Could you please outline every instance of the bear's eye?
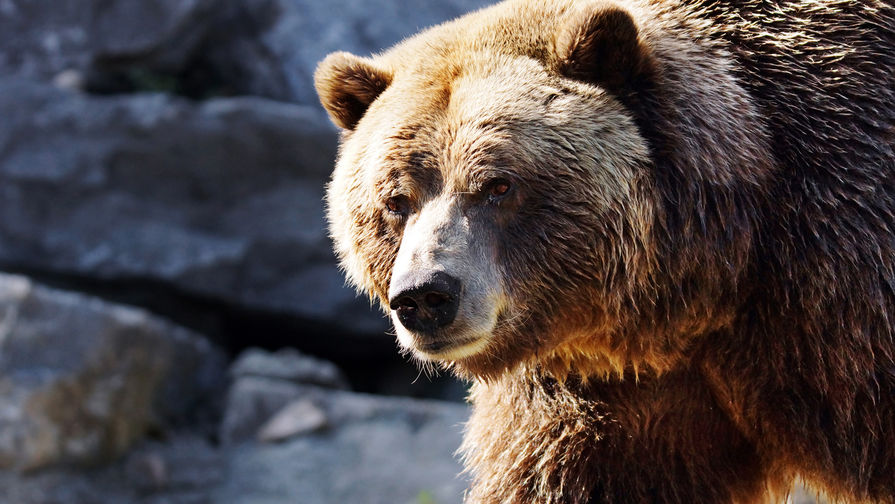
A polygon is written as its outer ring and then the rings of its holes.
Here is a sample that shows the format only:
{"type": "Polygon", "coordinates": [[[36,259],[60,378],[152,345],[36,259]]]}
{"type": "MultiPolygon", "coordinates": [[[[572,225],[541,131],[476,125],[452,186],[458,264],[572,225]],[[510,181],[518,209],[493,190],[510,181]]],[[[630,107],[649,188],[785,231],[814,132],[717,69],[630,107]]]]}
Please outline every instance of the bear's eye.
{"type": "Polygon", "coordinates": [[[512,184],[506,179],[499,178],[492,181],[485,187],[490,201],[495,202],[505,197],[512,189],[512,184]]]}
{"type": "Polygon", "coordinates": [[[405,216],[409,213],[410,207],[410,202],[408,197],[399,195],[390,197],[386,200],[385,205],[387,211],[392,214],[400,216],[405,216]]]}

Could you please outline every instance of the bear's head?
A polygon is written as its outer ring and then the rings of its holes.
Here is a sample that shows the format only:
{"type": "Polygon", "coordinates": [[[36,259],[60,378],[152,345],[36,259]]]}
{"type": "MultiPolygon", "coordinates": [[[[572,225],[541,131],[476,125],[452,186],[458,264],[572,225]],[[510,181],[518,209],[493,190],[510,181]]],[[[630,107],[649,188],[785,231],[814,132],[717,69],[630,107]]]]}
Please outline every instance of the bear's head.
{"type": "MultiPolygon", "coordinates": [[[[721,315],[707,304],[686,298],[681,302],[699,313],[679,314],[662,299],[675,281],[693,281],[682,272],[668,273],[663,254],[675,247],[659,242],[669,199],[656,176],[655,147],[633,105],[656,82],[655,58],[629,12],[613,5],[560,2],[538,8],[504,4],[429,30],[372,59],[341,53],[330,54],[319,66],[314,79],[323,105],[343,132],[340,154],[328,191],[328,216],[336,249],[348,278],[391,314],[401,346],[422,360],[442,362],[465,375],[488,377],[526,360],[561,369],[619,370],[629,366],[666,367],[687,340],[679,334],[710,328],[721,315]]],[[[739,248],[723,261],[737,274],[739,248]]],[[[703,261],[712,283],[723,276],[703,261]]]]}

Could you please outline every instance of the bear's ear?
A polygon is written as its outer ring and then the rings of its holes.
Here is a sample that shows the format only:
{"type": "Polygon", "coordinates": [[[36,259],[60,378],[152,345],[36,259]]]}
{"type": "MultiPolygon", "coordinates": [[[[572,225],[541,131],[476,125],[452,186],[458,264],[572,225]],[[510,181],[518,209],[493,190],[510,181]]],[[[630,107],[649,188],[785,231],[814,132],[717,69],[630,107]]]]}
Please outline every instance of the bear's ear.
{"type": "Polygon", "coordinates": [[[352,130],[374,100],[391,84],[392,74],[379,68],[369,59],[361,58],[345,52],[337,52],[329,55],[318,65],[314,76],[315,86],[322,104],[336,124],[343,129],[352,130]]]}
{"type": "Polygon", "coordinates": [[[557,34],[556,43],[557,71],[567,77],[600,85],[613,92],[621,92],[646,75],[651,68],[651,59],[647,49],[640,42],[638,28],[634,20],[628,12],[615,5],[606,4],[595,6],[591,5],[574,11],[568,16],[557,34]]]}

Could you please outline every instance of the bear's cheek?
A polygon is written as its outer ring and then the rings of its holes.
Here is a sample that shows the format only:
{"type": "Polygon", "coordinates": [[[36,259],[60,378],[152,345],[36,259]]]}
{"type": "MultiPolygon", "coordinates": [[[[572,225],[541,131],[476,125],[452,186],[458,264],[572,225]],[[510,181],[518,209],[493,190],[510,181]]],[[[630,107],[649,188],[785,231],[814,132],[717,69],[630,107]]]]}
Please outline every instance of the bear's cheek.
{"type": "Polygon", "coordinates": [[[333,185],[328,196],[330,230],[341,265],[351,283],[366,294],[372,299],[378,299],[383,308],[387,309],[387,293],[390,274],[400,242],[400,233],[382,215],[381,209],[369,203],[369,198],[362,196],[362,191],[351,189],[339,191],[333,185]]]}
{"type": "Polygon", "coordinates": [[[600,307],[613,296],[606,281],[610,271],[616,270],[619,257],[614,232],[607,229],[606,220],[593,217],[583,218],[576,213],[567,214],[558,209],[559,205],[548,205],[545,210],[520,215],[518,220],[501,233],[497,262],[504,265],[504,281],[508,305],[512,306],[517,320],[526,320],[525,324],[513,325],[514,334],[508,336],[535,350],[548,349],[594,327],[599,314],[605,311],[600,307]]]}
{"type": "Polygon", "coordinates": [[[371,298],[375,295],[383,305],[387,305],[387,298],[390,275],[397,253],[400,240],[400,236],[390,224],[377,215],[367,227],[359,227],[358,232],[367,231],[366,238],[359,245],[358,251],[362,262],[366,267],[364,274],[372,290],[371,298]]]}

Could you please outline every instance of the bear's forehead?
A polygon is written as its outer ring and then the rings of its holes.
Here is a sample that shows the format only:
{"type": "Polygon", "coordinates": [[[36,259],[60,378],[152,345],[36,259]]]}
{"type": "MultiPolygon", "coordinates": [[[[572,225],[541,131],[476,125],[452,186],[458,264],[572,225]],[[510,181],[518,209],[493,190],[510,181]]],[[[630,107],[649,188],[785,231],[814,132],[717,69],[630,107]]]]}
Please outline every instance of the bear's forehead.
{"type": "MultiPolygon", "coordinates": [[[[392,84],[370,108],[355,137],[357,144],[363,145],[363,160],[370,183],[378,186],[384,182],[401,185],[410,180],[431,184],[466,186],[504,167],[512,166],[516,170],[535,170],[544,156],[556,150],[551,146],[565,136],[579,134],[584,123],[572,116],[585,113],[578,109],[585,108],[588,128],[601,119],[594,114],[595,101],[576,103],[575,93],[569,93],[568,84],[553,76],[538,62],[523,56],[505,56],[481,65],[474,57],[464,64],[449,68],[447,63],[430,62],[429,70],[396,75],[392,84]]],[[[605,118],[611,122],[617,113],[611,104],[599,101],[610,114],[605,118]]]]}
{"type": "Polygon", "coordinates": [[[433,109],[446,108],[451,105],[466,104],[477,109],[484,109],[496,107],[522,106],[525,99],[553,91],[560,85],[556,76],[550,74],[540,62],[526,56],[505,55],[486,52],[476,52],[465,56],[462,61],[446,56],[430,59],[424,62],[405,66],[395,69],[392,83],[384,96],[386,100],[400,100],[412,105],[433,109]]]}
{"type": "Polygon", "coordinates": [[[391,86],[369,110],[370,120],[366,121],[372,131],[378,131],[390,139],[406,143],[416,140],[419,144],[435,145],[466,140],[471,146],[480,147],[495,144],[495,140],[505,139],[522,124],[544,120],[547,115],[552,99],[563,92],[563,85],[533,60],[523,57],[504,57],[486,64],[478,64],[474,59],[462,65],[452,63],[432,64],[426,71],[398,72],[391,86]]]}

